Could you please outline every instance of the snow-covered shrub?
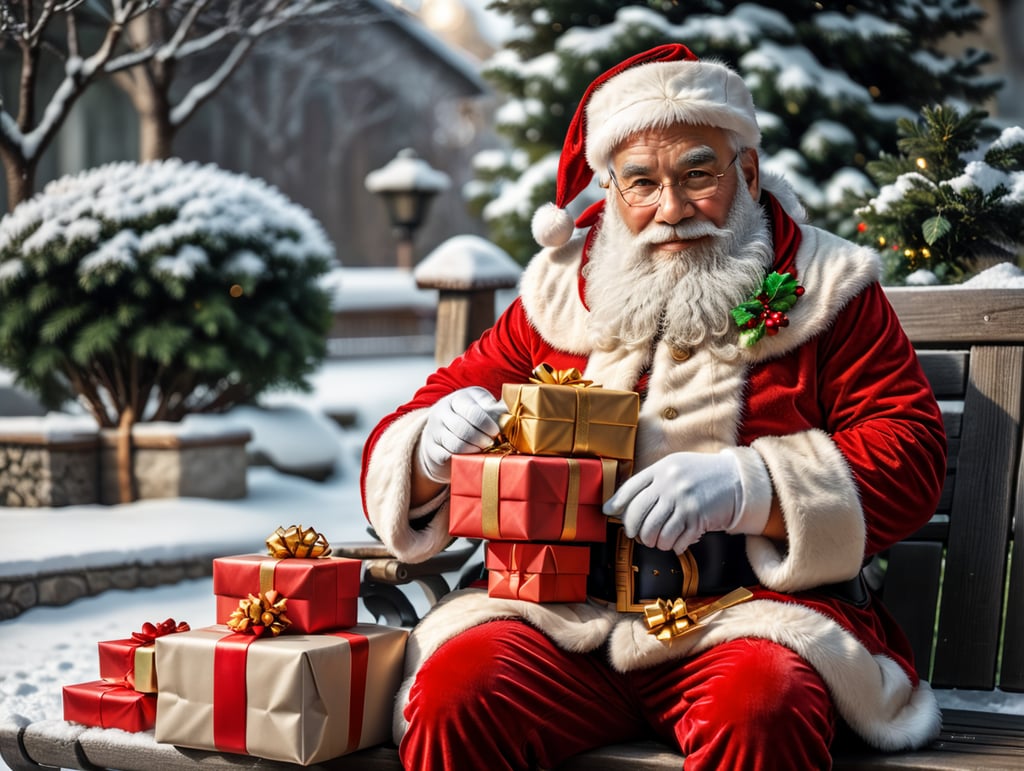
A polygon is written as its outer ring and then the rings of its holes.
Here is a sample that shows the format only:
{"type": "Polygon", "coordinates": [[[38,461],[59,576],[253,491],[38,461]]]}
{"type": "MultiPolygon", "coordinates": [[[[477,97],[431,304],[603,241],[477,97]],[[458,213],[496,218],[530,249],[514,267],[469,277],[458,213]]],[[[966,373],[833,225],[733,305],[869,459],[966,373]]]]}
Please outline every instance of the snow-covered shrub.
{"type": "Polygon", "coordinates": [[[334,263],[334,250],[320,224],[309,213],[260,180],[174,159],[143,164],[116,163],[55,180],[0,221],[0,364],[13,371],[19,383],[39,393],[51,407],[77,395],[104,428],[117,425],[126,414],[128,420],[179,420],[188,413],[217,411],[252,400],[262,392],[277,387],[309,388],[307,378],[323,360],[330,321],[329,297],[317,281],[334,263]]]}

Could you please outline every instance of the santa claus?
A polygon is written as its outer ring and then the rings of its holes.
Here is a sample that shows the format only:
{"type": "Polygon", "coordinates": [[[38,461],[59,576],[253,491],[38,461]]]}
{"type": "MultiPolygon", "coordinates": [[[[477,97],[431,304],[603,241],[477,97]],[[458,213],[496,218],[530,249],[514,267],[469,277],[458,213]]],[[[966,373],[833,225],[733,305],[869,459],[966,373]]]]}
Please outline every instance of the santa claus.
{"type": "Polygon", "coordinates": [[[449,544],[448,488],[452,454],[482,452],[499,436],[501,384],[526,381],[539,363],[574,369],[605,388],[637,391],[641,397],[634,472],[604,504],[612,536],[633,539],[634,574],[659,575],[651,592],[668,603],[684,596],[692,607],[727,597],[683,635],[652,635],[645,615],[616,604],[615,576],[596,560],[586,603],[539,603],[491,598],[483,588],[455,591],[430,611],[411,634],[394,733],[406,769],[552,768],[571,755],[608,743],[653,736],[683,751],[687,769],[827,769],[835,736],[847,730],[877,749],[898,750],[921,746],[937,734],[941,718],[930,688],[916,673],[907,641],[860,575],[866,561],[926,523],[938,500],[945,471],[945,438],[940,413],[910,345],[880,286],[878,255],[805,223],[793,192],[759,168],[760,133],[750,92],[736,73],[722,64],[698,60],[682,45],[668,45],[639,54],[600,76],[584,95],[561,154],[556,201],[534,217],[534,235],[543,247],[524,272],[519,296],[486,333],[373,430],[365,448],[362,479],[365,513],[388,548],[401,559],[420,562],[449,544]],[[607,196],[573,222],[564,209],[597,174],[607,196]],[[669,556],[684,570],[647,570],[642,561],[669,556]],[[764,306],[785,292],[784,311],[764,306]]]}

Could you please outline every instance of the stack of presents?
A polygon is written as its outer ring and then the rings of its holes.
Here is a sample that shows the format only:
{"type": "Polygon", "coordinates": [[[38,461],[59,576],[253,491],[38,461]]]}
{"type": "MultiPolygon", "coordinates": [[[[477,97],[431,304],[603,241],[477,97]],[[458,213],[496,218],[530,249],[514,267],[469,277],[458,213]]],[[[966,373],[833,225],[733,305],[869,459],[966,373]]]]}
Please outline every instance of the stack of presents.
{"type": "MultiPolygon", "coordinates": [[[[129,638],[99,642],[99,680],[64,687],[64,718],[85,725],[154,732],[156,741],[196,749],[236,753],[307,765],[390,740],[394,699],[401,682],[408,630],[357,622],[361,561],[330,555],[330,546],[316,530],[295,525],[279,529],[267,539],[267,553],[221,557],[212,561],[217,624],[195,629],[170,619],[160,624],[146,624],[129,638]]],[[[489,596],[537,602],[583,601],[586,597],[591,545],[605,542],[607,521],[600,507],[631,469],[639,405],[638,394],[601,388],[583,380],[577,370],[558,371],[541,364],[528,384],[505,384],[502,396],[508,409],[502,423],[502,443],[489,452],[452,458],[451,534],[484,540],[489,596]]]]}
{"type": "Polygon", "coordinates": [[[279,528],[267,541],[268,553],[224,557],[213,560],[213,587],[216,598],[216,624],[195,630],[169,619],[158,625],[148,624],[128,639],[99,642],[100,680],[64,687],[64,720],[133,732],[154,729],[156,741],[197,749],[236,753],[308,765],[390,740],[392,710],[401,677],[408,630],[357,622],[361,560],[330,556],[327,540],[313,528],[279,528]]]}
{"type": "Polygon", "coordinates": [[[527,384],[505,384],[501,395],[508,411],[502,419],[503,444],[486,453],[453,456],[451,474],[450,533],[484,540],[489,596],[540,602],[574,602],[586,600],[591,544],[604,544],[609,521],[602,513],[602,505],[622,479],[631,473],[640,400],[636,392],[606,389],[583,380],[578,370],[556,370],[542,363],[527,384]]]}

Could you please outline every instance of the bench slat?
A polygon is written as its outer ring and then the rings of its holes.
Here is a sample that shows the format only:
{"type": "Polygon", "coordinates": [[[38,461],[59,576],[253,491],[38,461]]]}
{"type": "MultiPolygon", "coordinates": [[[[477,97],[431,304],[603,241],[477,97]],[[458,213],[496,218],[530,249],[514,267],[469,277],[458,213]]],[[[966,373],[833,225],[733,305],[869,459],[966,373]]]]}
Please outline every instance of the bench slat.
{"type": "Polygon", "coordinates": [[[886,294],[908,335],[916,346],[931,344],[948,346],[958,342],[974,344],[979,342],[1006,343],[1024,341],[1024,293],[1017,289],[991,289],[885,287],[886,294]]]}
{"type": "Polygon", "coordinates": [[[1024,349],[1018,346],[972,348],[969,370],[969,384],[963,412],[971,417],[963,425],[944,580],[958,591],[942,593],[932,685],[976,689],[992,689],[995,684],[995,665],[1001,621],[1011,501],[1015,491],[1009,482],[1016,468],[1020,425],[1021,371],[1024,366],[1024,349]]]}
{"type": "Polygon", "coordinates": [[[1014,510],[1014,545],[1008,594],[1000,678],[1000,687],[1005,690],[1024,693],[1024,545],[1024,502],[1024,454],[1022,454],[1017,474],[1017,486],[1014,510]]]}
{"type": "Polygon", "coordinates": [[[904,541],[890,548],[883,592],[883,601],[906,633],[913,651],[918,672],[921,677],[927,678],[930,666],[938,597],[939,577],[942,569],[943,547],[939,542],[904,541]]]}

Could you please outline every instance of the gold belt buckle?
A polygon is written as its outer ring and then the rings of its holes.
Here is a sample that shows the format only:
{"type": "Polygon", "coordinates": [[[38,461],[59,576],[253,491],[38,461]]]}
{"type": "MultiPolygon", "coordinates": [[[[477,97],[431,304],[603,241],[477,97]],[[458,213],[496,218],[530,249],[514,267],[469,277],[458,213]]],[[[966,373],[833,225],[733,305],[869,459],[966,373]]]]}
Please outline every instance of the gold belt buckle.
{"type": "MultiPolygon", "coordinates": [[[[659,599],[654,597],[644,598],[634,596],[634,574],[638,569],[633,562],[634,540],[627,537],[620,521],[612,520],[619,525],[616,535],[615,568],[616,610],[620,612],[643,612],[647,605],[659,599]]],[[[699,577],[699,570],[695,559],[688,549],[682,554],[678,556],[682,580],[680,596],[685,598],[694,596],[697,592],[699,577]]]]}

